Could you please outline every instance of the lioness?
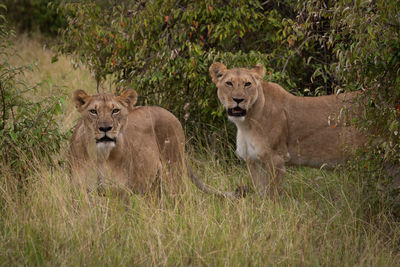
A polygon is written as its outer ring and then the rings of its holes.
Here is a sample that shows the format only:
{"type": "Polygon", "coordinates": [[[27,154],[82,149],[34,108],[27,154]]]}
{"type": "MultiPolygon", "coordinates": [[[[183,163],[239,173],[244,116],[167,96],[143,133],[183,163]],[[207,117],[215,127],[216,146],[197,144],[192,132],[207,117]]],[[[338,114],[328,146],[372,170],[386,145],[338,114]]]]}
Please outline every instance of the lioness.
{"type": "Polygon", "coordinates": [[[354,97],[354,93],[314,97],[298,97],[291,94],[275,83],[263,81],[264,73],[264,67],[260,64],[251,69],[239,68],[227,69],[225,65],[217,62],[211,65],[209,70],[212,80],[218,88],[218,97],[227,111],[228,117],[237,126],[237,144],[236,155],[245,160],[248,165],[254,186],[258,189],[262,197],[268,192],[275,193],[280,180],[285,175],[285,164],[304,165],[313,167],[334,166],[344,160],[346,156],[344,144],[359,145],[364,139],[356,129],[350,126],[345,126],[344,119],[341,115],[344,106],[348,106],[346,99],[354,97]]]}
{"type": "MultiPolygon", "coordinates": [[[[163,185],[176,187],[181,184],[181,174],[183,162],[185,139],[182,127],[178,119],[168,111],[162,108],[153,106],[143,107],[135,107],[137,99],[137,93],[133,90],[126,90],[119,96],[111,94],[100,94],[91,96],[82,90],[78,90],[73,93],[73,101],[77,109],[81,114],[81,118],[76,127],[70,142],[70,158],[73,181],[92,191],[98,189],[106,189],[114,193],[125,195],[130,192],[145,193],[159,180],[164,180],[163,185]]],[[[221,196],[235,196],[235,193],[221,192],[210,188],[202,183],[189,168],[189,175],[193,182],[203,191],[221,196]]]]}

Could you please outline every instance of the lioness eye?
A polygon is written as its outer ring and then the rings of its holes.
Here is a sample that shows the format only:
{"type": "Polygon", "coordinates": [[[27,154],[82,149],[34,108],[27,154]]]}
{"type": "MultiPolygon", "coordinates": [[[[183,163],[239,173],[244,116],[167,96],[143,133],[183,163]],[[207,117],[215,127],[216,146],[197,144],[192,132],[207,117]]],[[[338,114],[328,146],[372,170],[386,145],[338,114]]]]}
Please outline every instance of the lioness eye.
{"type": "Polygon", "coordinates": [[[92,109],[88,111],[90,112],[90,113],[94,115],[97,115],[97,111],[94,109],[92,109]]]}
{"type": "Polygon", "coordinates": [[[245,87],[247,87],[251,85],[251,82],[246,82],[245,85],[245,87]]]}
{"type": "Polygon", "coordinates": [[[228,85],[229,86],[233,86],[232,82],[229,81],[225,83],[228,85]]]}
{"type": "Polygon", "coordinates": [[[120,112],[120,109],[113,109],[112,112],[112,114],[116,114],[120,112]]]}

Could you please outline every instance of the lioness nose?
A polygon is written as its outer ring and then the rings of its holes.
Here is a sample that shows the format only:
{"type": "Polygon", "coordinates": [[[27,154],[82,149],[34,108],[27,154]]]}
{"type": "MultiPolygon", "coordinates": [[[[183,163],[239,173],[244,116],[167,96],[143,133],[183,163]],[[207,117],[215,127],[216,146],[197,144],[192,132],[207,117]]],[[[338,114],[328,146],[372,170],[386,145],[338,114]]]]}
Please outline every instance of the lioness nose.
{"type": "Polygon", "coordinates": [[[107,132],[111,130],[113,128],[110,126],[106,127],[99,127],[99,130],[103,132],[107,132]]]}
{"type": "Polygon", "coordinates": [[[237,104],[241,103],[244,99],[234,98],[233,99],[237,104]]]}

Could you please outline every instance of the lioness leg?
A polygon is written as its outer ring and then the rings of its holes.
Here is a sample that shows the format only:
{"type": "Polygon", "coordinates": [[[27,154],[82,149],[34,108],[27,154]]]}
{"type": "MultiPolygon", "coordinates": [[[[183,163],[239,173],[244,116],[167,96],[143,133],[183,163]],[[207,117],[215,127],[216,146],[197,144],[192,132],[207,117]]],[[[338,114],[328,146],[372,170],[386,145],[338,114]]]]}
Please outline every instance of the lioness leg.
{"type": "Polygon", "coordinates": [[[286,172],[285,165],[285,161],[280,155],[276,155],[264,162],[260,161],[250,161],[248,165],[250,170],[252,180],[255,188],[258,192],[263,199],[267,193],[271,196],[276,196],[278,193],[281,179],[283,178],[286,172]]]}
{"type": "Polygon", "coordinates": [[[265,173],[265,168],[263,167],[263,163],[259,161],[249,161],[247,164],[250,171],[251,177],[255,191],[256,191],[264,200],[267,189],[267,181],[265,173]]]}
{"type": "Polygon", "coordinates": [[[271,159],[267,164],[268,168],[267,169],[267,176],[269,187],[269,192],[275,196],[277,196],[280,191],[280,187],[282,179],[285,175],[286,171],[285,164],[285,160],[279,155],[274,155],[271,159]]]}

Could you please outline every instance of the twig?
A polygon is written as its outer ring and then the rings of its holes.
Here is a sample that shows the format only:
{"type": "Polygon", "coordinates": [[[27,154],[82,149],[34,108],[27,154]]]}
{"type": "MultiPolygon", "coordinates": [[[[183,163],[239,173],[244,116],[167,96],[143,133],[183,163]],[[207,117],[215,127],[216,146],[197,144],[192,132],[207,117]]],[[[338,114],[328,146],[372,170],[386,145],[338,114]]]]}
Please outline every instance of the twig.
{"type": "Polygon", "coordinates": [[[317,35],[312,35],[310,36],[304,40],[301,44],[296,50],[294,54],[290,55],[287,59],[281,72],[281,73],[279,80],[279,84],[280,82],[282,77],[286,70],[287,65],[292,56],[297,53],[298,55],[299,53],[299,51],[306,42],[310,39],[316,36],[317,35]]]}
{"type": "Polygon", "coordinates": [[[0,80],[0,88],[2,99],[3,115],[2,114],[3,119],[2,117],[3,122],[2,120],[2,125],[1,129],[3,130],[5,128],[6,118],[6,105],[5,101],[4,90],[2,82],[0,80]]]}

